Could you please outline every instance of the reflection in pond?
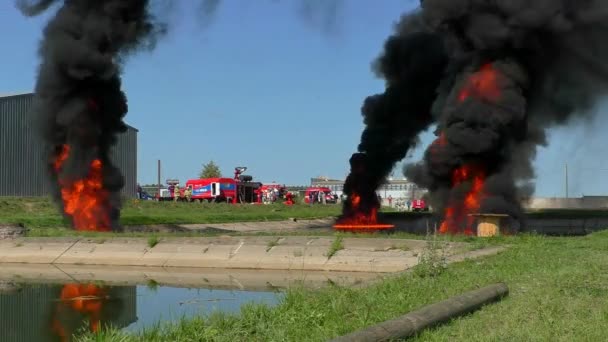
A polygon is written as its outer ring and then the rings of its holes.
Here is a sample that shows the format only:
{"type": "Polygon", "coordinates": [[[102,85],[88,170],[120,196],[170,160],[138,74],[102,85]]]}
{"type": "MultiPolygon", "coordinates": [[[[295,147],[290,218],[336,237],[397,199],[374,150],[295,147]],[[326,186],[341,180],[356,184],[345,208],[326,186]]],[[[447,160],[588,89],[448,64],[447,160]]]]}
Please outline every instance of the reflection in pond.
{"type": "Polygon", "coordinates": [[[120,297],[112,297],[109,292],[113,289],[108,289],[92,284],[80,284],[72,283],[63,285],[61,290],[60,297],[53,315],[52,330],[54,334],[60,337],[61,341],[68,341],[69,338],[81,323],[83,316],[88,322],[90,331],[94,332],[98,331],[101,318],[107,311],[108,306],[103,303],[111,299],[115,300],[120,297]]]}
{"type": "Polygon", "coordinates": [[[105,287],[92,284],[28,284],[16,286],[9,292],[0,292],[0,341],[4,342],[39,341],[43,342],[52,341],[69,341],[72,334],[84,329],[90,329],[94,331],[102,325],[110,324],[116,327],[123,328],[136,321],[136,290],[135,286],[119,287],[105,287]]]}
{"type": "Polygon", "coordinates": [[[156,325],[160,321],[173,321],[181,318],[218,311],[237,312],[244,303],[257,302],[273,304],[278,301],[277,293],[226,290],[195,289],[149,286],[107,286],[91,283],[70,283],[66,284],[31,284],[6,286],[0,289],[0,342],[42,341],[70,341],[73,334],[83,330],[96,331],[102,327],[110,325],[117,328],[126,328],[131,332],[156,325]]]}

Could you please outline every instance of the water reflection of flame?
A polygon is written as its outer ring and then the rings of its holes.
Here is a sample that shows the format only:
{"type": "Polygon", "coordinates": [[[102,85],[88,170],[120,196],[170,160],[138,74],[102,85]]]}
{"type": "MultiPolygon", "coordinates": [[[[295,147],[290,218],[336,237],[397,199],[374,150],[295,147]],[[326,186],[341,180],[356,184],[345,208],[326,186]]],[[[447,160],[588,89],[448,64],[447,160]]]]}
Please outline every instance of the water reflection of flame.
{"type": "Polygon", "coordinates": [[[82,284],[71,283],[63,285],[57,307],[53,318],[52,327],[52,331],[63,341],[69,341],[74,331],[64,323],[66,316],[71,316],[74,314],[83,315],[89,320],[89,328],[91,332],[97,332],[100,325],[101,312],[104,302],[108,297],[104,288],[91,284],[82,284]]]}

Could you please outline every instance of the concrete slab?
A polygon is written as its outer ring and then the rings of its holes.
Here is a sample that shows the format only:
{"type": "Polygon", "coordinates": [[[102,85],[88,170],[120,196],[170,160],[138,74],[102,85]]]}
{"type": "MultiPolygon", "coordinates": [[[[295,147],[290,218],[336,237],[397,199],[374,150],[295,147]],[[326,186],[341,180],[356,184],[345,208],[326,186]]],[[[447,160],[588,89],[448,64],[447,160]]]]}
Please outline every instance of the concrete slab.
{"type": "Polygon", "coordinates": [[[146,264],[142,259],[143,255],[150,249],[145,239],[112,239],[103,241],[85,240],[79,241],[66,251],[52,263],[59,264],[121,265],[138,265],[145,266],[146,264]]]}
{"type": "Polygon", "coordinates": [[[192,268],[172,268],[125,266],[94,266],[62,265],[58,266],[37,264],[4,265],[0,270],[0,281],[38,283],[55,283],[62,284],[70,282],[84,282],[101,281],[107,285],[122,286],[145,285],[184,287],[201,287],[209,289],[263,291],[285,288],[295,285],[315,288],[325,286],[330,282],[345,286],[352,286],[363,285],[369,282],[381,278],[379,274],[359,272],[304,272],[282,271],[235,270],[192,268]]]}
{"type": "MultiPolygon", "coordinates": [[[[335,252],[333,256],[328,257],[335,237],[308,237],[302,236],[292,237],[220,236],[218,237],[184,238],[164,238],[151,248],[148,244],[148,240],[144,238],[128,238],[101,240],[88,239],[40,240],[26,238],[16,242],[0,242],[0,263],[30,263],[64,265],[93,265],[177,267],[186,268],[273,270],[370,272],[381,273],[399,272],[416,265],[418,261],[417,257],[426,245],[424,241],[400,239],[381,239],[347,238],[343,240],[343,249],[335,252]]],[[[463,243],[450,243],[445,245],[446,254],[456,260],[462,260],[468,255],[474,257],[483,255],[482,250],[472,254],[466,249],[468,245],[463,243]]]]}
{"type": "Polygon", "coordinates": [[[51,263],[55,261],[75,244],[79,240],[75,239],[67,239],[63,241],[52,241],[54,240],[45,241],[35,240],[30,242],[25,239],[19,239],[11,241],[7,240],[0,242],[0,262],[5,263],[51,263]]]}
{"type": "Polygon", "coordinates": [[[179,225],[180,227],[192,230],[201,230],[210,228],[227,230],[235,232],[274,232],[300,230],[311,229],[322,229],[331,230],[331,227],[335,220],[330,218],[328,219],[321,219],[299,220],[295,221],[291,220],[275,221],[250,222],[236,223],[210,224],[187,224],[179,225]]]}

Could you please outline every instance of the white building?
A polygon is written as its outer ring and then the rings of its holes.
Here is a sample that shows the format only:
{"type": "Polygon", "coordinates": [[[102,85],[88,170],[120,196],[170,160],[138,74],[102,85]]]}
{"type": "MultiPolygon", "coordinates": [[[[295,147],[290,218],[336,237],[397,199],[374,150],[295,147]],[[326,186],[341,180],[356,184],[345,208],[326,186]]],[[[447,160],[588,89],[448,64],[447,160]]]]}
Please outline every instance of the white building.
{"type": "MultiPolygon", "coordinates": [[[[398,179],[394,178],[389,178],[384,185],[383,185],[376,191],[383,201],[383,205],[389,205],[387,200],[390,196],[394,205],[399,202],[406,202],[409,200],[420,199],[428,190],[420,188],[417,185],[405,178],[398,179]]],[[[329,188],[338,195],[341,195],[343,191],[344,180],[329,179],[328,177],[316,177],[311,179],[311,186],[329,187],[329,188]]]]}

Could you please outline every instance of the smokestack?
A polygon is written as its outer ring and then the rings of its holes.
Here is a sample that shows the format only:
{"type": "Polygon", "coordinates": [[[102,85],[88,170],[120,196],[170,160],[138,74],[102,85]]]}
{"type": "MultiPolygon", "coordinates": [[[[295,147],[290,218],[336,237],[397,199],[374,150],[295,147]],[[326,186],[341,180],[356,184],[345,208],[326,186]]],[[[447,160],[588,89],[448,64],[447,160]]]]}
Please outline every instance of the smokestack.
{"type": "MultiPolygon", "coordinates": [[[[369,146],[370,132],[376,132],[378,147],[366,151],[370,160],[370,173],[385,176],[396,160],[403,157],[418,133],[433,122],[437,124],[437,139],[427,148],[422,162],[405,166],[404,174],[421,186],[429,189],[432,204],[444,217],[442,232],[472,233],[471,213],[482,212],[510,215],[513,230],[524,224],[520,198],[533,192],[533,160],[539,145],[546,145],[546,130],[551,127],[589,116],[599,96],[604,95],[608,86],[608,50],[604,43],[608,30],[602,19],[608,18],[608,4],[598,0],[568,1],[526,1],[502,0],[487,2],[472,0],[422,0],[420,10],[402,18],[392,39],[407,41],[424,34],[441,44],[443,48],[428,49],[405,46],[395,55],[397,63],[411,63],[409,70],[427,70],[433,63],[438,68],[425,72],[423,84],[433,89],[414,97],[426,106],[403,105],[399,111],[384,111],[385,115],[373,115],[374,121],[365,116],[366,125],[359,151],[369,146]],[[445,68],[431,61],[447,59],[445,68]],[[399,146],[400,153],[385,153],[395,146],[399,146]],[[424,94],[432,94],[433,98],[422,101],[424,94]],[[425,114],[432,114],[425,120],[419,120],[425,114]],[[411,58],[423,55],[427,58],[411,58]]],[[[397,78],[383,73],[387,81],[386,95],[397,78]]],[[[410,90],[402,95],[409,101],[410,90]]],[[[349,190],[366,185],[350,185],[349,190]]],[[[402,78],[409,73],[402,73],[395,73],[402,78]]],[[[408,83],[419,85],[415,78],[408,83]]],[[[378,182],[370,182],[371,186],[379,186],[378,182]]],[[[385,55],[391,50],[385,47],[385,55]]]]}
{"type": "Polygon", "coordinates": [[[41,63],[35,89],[34,110],[42,137],[48,148],[48,169],[53,188],[52,192],[63,213],[75,229],[104,231],[120,229],[118,222],[121,204],[120,191],[124,185],[124,180],[120,172],[110,161],[110,148],[116,144],[117,136],[128,128],[122,120],[128,110],[126,96],[121,90],[120,63],[127,55],[142,46],[153,47],[155,34],[159,33],[147,11],[148,0],[116,0],[96,1],[80,0],[46,1],[17,1],[18,6],[25,15],[38,15],[56,3],[62,4],[44,30],[39,52],[41,63]]]}

